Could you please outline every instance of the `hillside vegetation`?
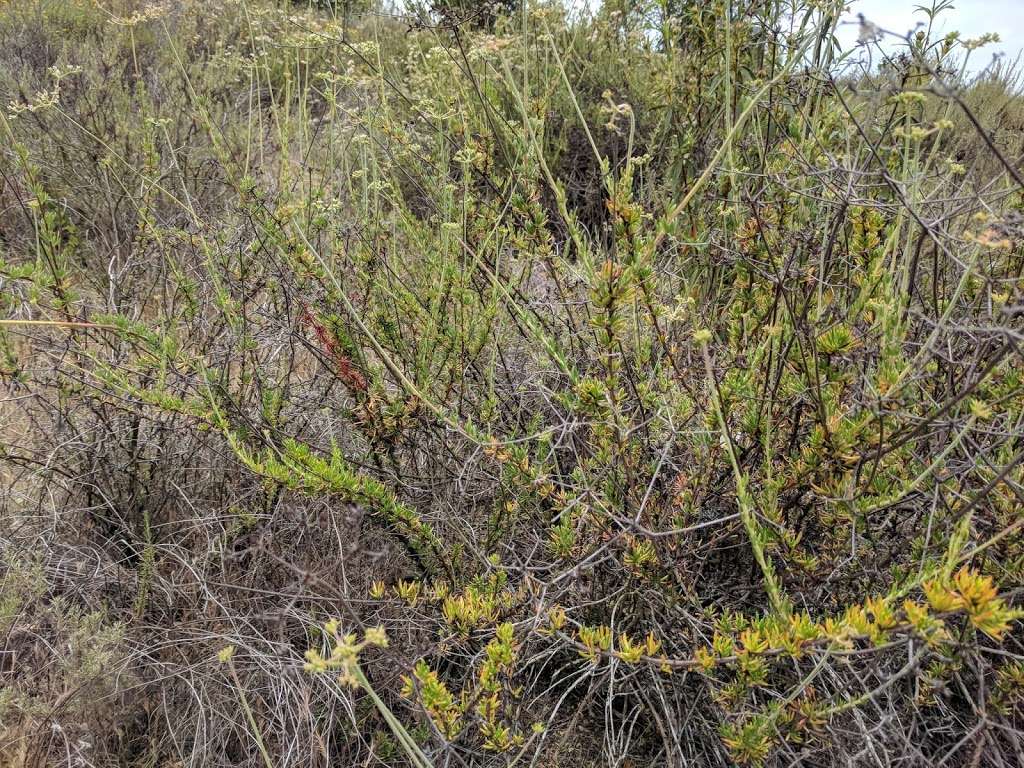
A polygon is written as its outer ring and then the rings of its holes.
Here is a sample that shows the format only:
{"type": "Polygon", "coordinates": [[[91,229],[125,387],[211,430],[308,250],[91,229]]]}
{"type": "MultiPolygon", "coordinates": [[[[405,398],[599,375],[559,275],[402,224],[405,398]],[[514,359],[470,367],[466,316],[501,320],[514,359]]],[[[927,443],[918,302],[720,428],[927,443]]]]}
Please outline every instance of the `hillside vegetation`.
{"type": "Polygon", "coordinates": [[[1024,107],[1012,65],[986,62],[993,40],[931,34],[931,4],[914,36],[879,45],[884,32],[864,23],[861,47],[845,55],[832,41],[844,9],[840,0],[608,0],[581,12],[555,2],[277,3],[260,0],[13,0],[0,4],[0,758],[2,766],[264,767],[1011,766],[1024,764],[1024,107]]]}

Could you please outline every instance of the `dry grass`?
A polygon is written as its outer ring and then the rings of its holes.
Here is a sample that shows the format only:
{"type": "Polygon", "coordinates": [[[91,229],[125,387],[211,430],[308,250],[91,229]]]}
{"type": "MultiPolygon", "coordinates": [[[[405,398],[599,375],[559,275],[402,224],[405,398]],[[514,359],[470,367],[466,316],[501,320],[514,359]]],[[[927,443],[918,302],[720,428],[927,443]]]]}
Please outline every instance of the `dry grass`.
{"type": "Polygon", "coordinates": [[[1001,67],[970,83],[957,74],[967,41],[915,41],[878,72],[839,67],[827,45],[838,2],[607,2],[591,16],[539,2],[466,15],[467,3],[433,3],[404,16],[367,2],[305,7],[250,0],[162,4],[34,0],[0,7],[0,358],[0,763],[22,766],[519,766],[738,765],[1006,766],[1024,763],[1024,654],[1019,607],[1024,574],[1024,473],[1022,102],[1013,68],[1001,67]]]}

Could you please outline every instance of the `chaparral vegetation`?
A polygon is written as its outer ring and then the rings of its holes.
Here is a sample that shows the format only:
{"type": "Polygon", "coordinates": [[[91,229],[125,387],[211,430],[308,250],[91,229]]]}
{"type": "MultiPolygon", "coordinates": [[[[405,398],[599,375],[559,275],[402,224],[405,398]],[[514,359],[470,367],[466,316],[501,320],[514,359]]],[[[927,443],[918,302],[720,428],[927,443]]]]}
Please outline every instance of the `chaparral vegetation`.
{"type": "Polygon", "coordinates": [[[860,21],[857,47],[836,44],[844,0],[440,0],[399,3],[368,0],[0,0],[0,764],[6,766],[287,767],[1020,766],[1024,760],[1024,105],[1014,62],[991,58],[995,34],[976,39],[936,32],[950,2],[925,0],[910,34],[860,21]]]}

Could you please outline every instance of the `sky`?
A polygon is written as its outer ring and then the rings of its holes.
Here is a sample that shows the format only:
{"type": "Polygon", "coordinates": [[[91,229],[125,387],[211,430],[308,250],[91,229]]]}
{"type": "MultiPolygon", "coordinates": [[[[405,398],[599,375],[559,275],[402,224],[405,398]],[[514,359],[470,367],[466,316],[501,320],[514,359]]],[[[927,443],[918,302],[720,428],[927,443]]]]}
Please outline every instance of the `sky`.
{"type": "MultiPolygon", "coordinates": [[[[1001,51],[1011,60],[1020,55],[1024,44],[1024,0],[954,0],[953,7],[945,11],[937,17],[935,29],[940,35],[957,29],[963,38],[976,38],[987,32],[999,33],[1002,42],[986,46],[973,52],[970,62],[972,71],[977,71],[989,64],[993,53],[1001,51]]],[[[932,0],[849,0],[849,11],[842,19],[850,23],[839,26],[838,36],[844,48],[855,45],[859,32],[858,13],[863,13],[866,19],[886,30],[903,34],[912,29],[917,22],[928,20],[924,14],[914,11],[918,5],[931,5],[932,0]]],[[[888,45],[897,45],[896,40],[888,45]]]]}

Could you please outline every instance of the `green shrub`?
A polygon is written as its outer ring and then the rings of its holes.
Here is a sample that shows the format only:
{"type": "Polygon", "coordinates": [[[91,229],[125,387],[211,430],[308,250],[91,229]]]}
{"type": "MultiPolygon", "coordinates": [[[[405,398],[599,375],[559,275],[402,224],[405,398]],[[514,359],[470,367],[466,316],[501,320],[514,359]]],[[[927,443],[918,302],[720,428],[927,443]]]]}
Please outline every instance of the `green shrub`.
{"type": "Polygon", "coordinates": [[[831,46],[841,2],[610,2],[583,14],[556,3],[433,3],[422,12],[234,0],[157,4],[31,1],[0,8],[0,131],[1,359],[12,416],[3,420],[4,548],[3,627],[11,637],[73,638],[5,693],[1,740],[21,762],[41,766],[65,760],[64,740],[23,736],[56,723],[92,764],[580,765],[861,764],[1014,763],[1020,724],[1019,589],[1023,577],[1020,317],[1022,269],[1021,99],[1012,70],[1002,67],[969,84],[962,64],[975,42],[916,37],[882,69],[858,72],[831,46]],[[117,578],[117,588],[84,593],[88,568],[63,575],[66,552],[117,578]],[[39,566],[9,554],[41,547],[39,566]],[[91,701],[106,708],[89,734],[91,701]]]}

